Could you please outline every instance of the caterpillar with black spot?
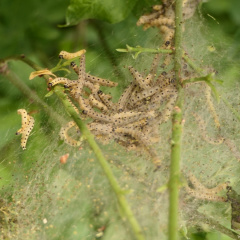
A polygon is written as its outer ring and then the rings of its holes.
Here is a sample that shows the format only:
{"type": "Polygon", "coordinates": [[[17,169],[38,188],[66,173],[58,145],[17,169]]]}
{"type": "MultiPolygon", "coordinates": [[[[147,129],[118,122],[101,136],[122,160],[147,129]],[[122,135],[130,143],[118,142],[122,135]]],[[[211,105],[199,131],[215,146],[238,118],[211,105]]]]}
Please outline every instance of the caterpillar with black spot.
{"type": "Polygon", "coordinates": [[[22,119],[22,125],[20,129],[16,132],[16,135],[22,134],[21,141],[21,146],[24,151],[26,148],[27,141],[32,130],[34,126],[34,118],[28,114],[26,110],[24,109],[20,109],[16,112],[21,115],[22,119]]]}
{"type": "Polygon", "coordinates": [[[129,98],[130,97],[133,90],[136,86],[133,82],[124,90],[124,91],[120,97],[118,102],[117,104],[117,108],[118,112],[123,111],[125,110],[127,102],[128,102],[129,98]]]}
{"type": "Polygon", "coordinates": [[[59,77],[54,79],[50,78],[49,79],[48,86],[51,87],[52,87],[58,84],[66,85],[67,86],[72,84],[73,82],[73,81],[68,79],[68,78],[59,77]]]}
{"type": "Polygon", "coordinates": [[[154,111],[150,111],[146,113],[147,112],[134,112],[128,111],[130,112],[124,112],[116,114],[115,114],[112,116],[113,122],[115,126],[121,126],[129,124],[134,122],[139,121],[145,118],[148,119],[154,118],[155,117],[155,113],[154,111]]]}
{"type": "Polygon", "coordinates": [[[118,85],[118,83],[110,81],[110,80],[105,79],[93,76],[89,74],[86,74],[86,80],[87,80],[93,83],[96,83],[103,86],[114,87],[118,85]]]}
{"type": "Polygon", "coordinates": [[[94,107],[96,107],[101,110],[105,112],[109,111],[108,110],[107,106],[105,105],[101,102],[96,99],[93,95],[94,94],[90,94],[88,100],[89,98],[89,103],[94,107]]]}
{"type": "Polygon", "coordinates": [[[202,185],[194,175],[189,173],[188,176],[188,178],[192,184],[194,188],[194,189],[187,186],[186,187],[187,192],[193,196],[199,199],[212,201],[216,201],[225,202],[227,199],[224,197],[222,197],[215,194],[217,194],[221,191],[226,189],[229,184],[228,182],[220,184],[218,186],[209,189],[202,185]]]}
{"type": "Polygon", "coordinates": [[[87,52],[86,51],[84,48],[83,50],[81,50],[79,51],[74,53],[70,53],[66,51],[61,51],[59,54],[59,58],[62,59],[69,60],[74,58],[79,57],[87,52]]]}
{"type": "MultiPolygon", "coordinates": [[[[74,139],[68,135],[68,133],[69,129],[70,129],[75,126],[76,126],[76,123],[73,121],[69,121],[71,122],[68,122],[65,126],[61,128],[59,134],[61,139],[65,141],[64,142],[71,146],[78,147],[76,146],[80,146],[81,142],[74,139]]],[[[76,129],[78,129],[77,126],[76,129]]]]}
{"type": "Polygon", "coordinates": [[[134,78],[135,82],[138,83],[141,88],[146,89],[150,87],[149,85],[151,81],[151,78],[148,76],[147,78],[143,78],[143,76],[136,70],[131,66],[128,67],[128,68],[130,72],[134,78]]]}
{"type": "Polygon", "coordinates": [[[92,108],[92,107],[87,104],[86,103],[86,99],[84,99],[81,95],[79,98],[79,103],[80,107],[83,111],[83,113],[92,118],[96,120],[97,120],[110,123],[111,122],[113,122],[112,118],[109,116],[101,113],[95,112],[92,108]]]}
{"type": "Polygon", "coordinates": [[[116,104],[111,101],[112,96],[104,93],[100,90],[96,93],[98,93],[98,95],[103,103],[105,104],[110,111],[116,111],[117,106],[116,105],[116,104]]]}

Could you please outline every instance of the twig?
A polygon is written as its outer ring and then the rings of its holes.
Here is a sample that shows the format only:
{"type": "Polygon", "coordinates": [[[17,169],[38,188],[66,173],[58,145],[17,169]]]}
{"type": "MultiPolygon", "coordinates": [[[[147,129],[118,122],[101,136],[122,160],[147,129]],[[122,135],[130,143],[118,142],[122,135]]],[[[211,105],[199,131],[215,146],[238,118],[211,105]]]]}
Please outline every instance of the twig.
{"type": "Polygon", "coordinates": [[[175,34],[175,46],[174,67],[178,90],[178,96],[174,110],[173,114],[172,123],[172,129],[171,152],[170,174],[169,185],[169,223],[168,228],[169,240],[178,240],[178,215],[179,193],[180,169],[181,149],[182,127],[182,108],[184,99],[183,96],[183,90],[181,86],[181,71],[182,49],[182,0],[176,0],[175,5],[175,27],[176,25],[175,34]]]}

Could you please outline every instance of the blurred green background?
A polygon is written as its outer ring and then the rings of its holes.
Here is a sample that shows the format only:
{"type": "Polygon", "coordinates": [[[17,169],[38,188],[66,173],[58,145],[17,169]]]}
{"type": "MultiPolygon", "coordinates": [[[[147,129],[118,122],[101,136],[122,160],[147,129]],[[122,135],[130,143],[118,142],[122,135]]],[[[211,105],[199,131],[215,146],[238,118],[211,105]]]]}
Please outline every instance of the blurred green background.
{"type": "MultiPolygon", "coordinates": [[[[122,55],[114,50],[118,48],[124,48],[127,43],[131,46],[155,47],[157,40],[151,39],[157,34],[157,30],[151,30],[143,31],[141,27],[136,27],[136,22],[141,14],[149,11],[151,5],[158,4],[157,0],[145,1],[138,0],[120,1],[118,6],[111,0],[107,0],[102,3],[106,8],[100,10],[90,11],[84,7],[78,9],[84,16],[84,20],[79,20],[69,6],[70,1],[57,0],[53,1],[23,0],[0,0],[0,60],[10,56],[23,54],[37,63],[44,68],[52,68],[58,61],[58,55],[61,50],[73,52],[83,48],[87,50],[87,69],[97,75],[104,77],[110,77],[121,84],[114,95],[118,96],[126,83],[126,75],[122,55]],[[71,25],[67,27],[59,27],[66,24],[71,25]],[[108,11],[112,12],[106,17],[108,11]]],[[[0,78],[0,175],[0,186],[4,195],[10,198],[16,179],[28,174],[32,168],[32,160],[41,154],[48,145],[52,138],[51,132],[55,130],[53,122],[49,121],[48,117],[32,100],[28,98],[12,83],[0,64],[1,71],[0,78]],[[34,113],[37,123],[34,131],[40,133],[39,139],[27,153],[21,153],[20,138],[15,136],[15,132],[20,128],[20,118],[17,114],[18,108],[25,108],[34,113]]],[[[225,46],[230,46],[230,53],[229,57],[234,64],[227,65],[228,76],[238,81],[240,54],[240,0],[211,0],[207,2],[204,1],[197,12],[208,26],[210,30],[209,38],[214,39],[215,44],[220,46],[224,42],[225,46]]],[[[42,99],[59,113],[63,115],[55,98],[44,98],[47,86],[43,79],[38,78],[31,81],[27,80],[32,69],[19,61],[9,61],[7,71],[11,71],[15,77],[27,85],[42,99]]],[[[191,239],[220,239],[218,234],[204,233],[193,234],[191,239]]],[[[84,5],[84,1],[71,1],[71,5],[74,9],[76,2],[80,2],[84,5]]]]}

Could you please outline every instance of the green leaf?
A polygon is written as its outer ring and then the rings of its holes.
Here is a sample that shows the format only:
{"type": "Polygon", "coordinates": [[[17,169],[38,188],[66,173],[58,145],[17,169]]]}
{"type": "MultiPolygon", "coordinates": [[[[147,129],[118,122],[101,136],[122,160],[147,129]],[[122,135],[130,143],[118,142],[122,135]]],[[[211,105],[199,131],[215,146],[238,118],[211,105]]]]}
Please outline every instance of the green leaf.
{"type": "Polygon", "coordinates": [[[110,23],[116,23],[121,21],[125,19],[130,13],[135,5],[137,1],[138,0],[120,0],[116,1],[112,0],[71,0],[70,4],[68,7],[66,15],[66,25],[63,26],[69,26],[78,24],[81,20],[88,19],[97,19],[109,22],[110,23]]]}

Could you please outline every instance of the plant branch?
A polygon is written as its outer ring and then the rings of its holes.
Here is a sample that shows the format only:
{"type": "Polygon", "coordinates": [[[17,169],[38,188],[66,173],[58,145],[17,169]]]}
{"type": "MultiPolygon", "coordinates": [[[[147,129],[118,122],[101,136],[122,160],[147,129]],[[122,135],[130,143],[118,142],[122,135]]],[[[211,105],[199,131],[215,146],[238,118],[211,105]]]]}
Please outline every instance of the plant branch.
{"type": "Polygon", "coordinates": [[[143,235],[142,231],[124,195],[125,195],[124,191],[121,189],[110,167],[101,150],[94,139],[94,137],[88,129],[84,122],[82,121],[71,104],[67,99],[67,96],[62,90],[59,86],[55,86],[54,91],[59,98],[62,102],[66,110],[70,115],[74,121],[75,121],[81,132],[86,139],[96,156],[98,161],[102,168],[117,198],[118,202],[126,217],[129,222],[136,239],[140,240],[144,240],[145,239],[143,235]]]}
{"type": "Polygon", "coordinates": [[[178,213],[179,195],[180,171],[181,149],[182,127],[182,110],[184,98],[183,94],[183,90],[181,84],[181,71],[182,49],[182,0],[176,0],[175,5],[175,46],[174,67],[178,90],[178,96],[174,110],[173,114],[172,123],[172,129],[171,152],[170,174],[169,185],[169,223],[168,228],[169,240],[178,240],[178,213]]]}

